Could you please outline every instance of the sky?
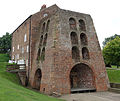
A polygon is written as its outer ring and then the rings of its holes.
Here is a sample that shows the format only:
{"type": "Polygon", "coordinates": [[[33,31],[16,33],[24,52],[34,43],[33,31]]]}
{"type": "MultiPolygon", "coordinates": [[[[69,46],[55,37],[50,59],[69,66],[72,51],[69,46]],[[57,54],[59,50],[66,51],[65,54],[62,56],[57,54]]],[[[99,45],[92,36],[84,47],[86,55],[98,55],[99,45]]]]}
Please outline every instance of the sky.
{"type": "Polygon", "coordinates": [[[104,39],[113,35],[116,34],[120,35],[120,0],[0,0],[0,37],[1,37],[6,34],[6,32],[12,33],[28,16],[37,12],[40,11],[41,6],[44,4],[48,5],[46,6],[48,7],[54,4],[57,4],[60,8],[64,9],[78,12],[83,13],[90,14],[93,20],[94,24],[97,34],[101,46],[102,48],[102,43],[104,40],[104,39]]]}

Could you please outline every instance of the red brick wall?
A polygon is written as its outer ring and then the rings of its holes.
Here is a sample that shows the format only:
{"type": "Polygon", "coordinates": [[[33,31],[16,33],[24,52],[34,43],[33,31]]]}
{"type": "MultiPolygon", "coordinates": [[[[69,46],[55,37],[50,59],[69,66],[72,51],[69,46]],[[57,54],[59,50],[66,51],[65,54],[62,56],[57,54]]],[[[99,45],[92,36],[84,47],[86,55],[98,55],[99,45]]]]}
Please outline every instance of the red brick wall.
{"type": "MultiPolygon", "coordinates": [[[[91,17],[88,15],[79,13],[71,12],[72,11],[59,10],[56,14],[50,17],[50,29],[48,33],[47,45],[46,47],[45,56],[45,60],[43,63],[39,63],[39,66],[36,62],[37,55],[39,43],[39,41],[37,41],[37,38],[40,38],[40,35],[38,30],[38,34],[35,34],[34,30],[32,31],[32,35],[34,35],[34,39],[33,37],[32,42],[33,47],[30,48],[33,49],[31,56],[33,56],[32,68],[31,75],[31,83],[33,87],[34,85],[34,75],[37,68],[41,68],[42,74],[41,86],[40,91],[47,94],[54,92],[62,93],[63,94],[70,93],[71,88],[70,87],[70,72],[73,67],[77,64],[83,63],[89,66],[89,67],[93,73],[94,85],[97,91],[103,91],[107,90],[107,86],[109,86],[107,76],[103,59],[101,51],[97,37],[93,23],[91,17]],[[77,62],[75,62],[72,58],[72,53],[71,49],[72,49],[70,34],[72,31],[77,33],[78,39],[78,43],[77,47],[79,48],[80,60],[77,62]],[[82,47],[84,47],[81,44],[80,35],[81,33],[85,33],[86,34],[88,43],[87,46],[84,46],[88,48],[90,59],[84,60],[82,56],[82,47]],[[71,17],[75,18],[76,22],[76,29],[70,29],[69,22],[69,18],[71,17]],[[79,27],[79,20],[82,19],[85,21],[86,29],[86,31],[81,31],[79,27]],[[45,87],[45,91],[43,91],[44,89],[45,87]]],[[[39,14],[33,17],[33,19],[38,19],[39,14]]],[[[33,21],[32,24],[38,26],[35,21],[36,20],[31,20],[33,21]]],[[[47,20],[47,17],[46,19],[44,19],[40,22],[43,22],[47,20]]],[[[50,10],[49,8],[48,11],[50,10]]]]}
{"type": "Polygon", "coordinates": [[[55,74],[54,76],[56,80],[55,86],[57,90],[55,91],[63,93],[69,93],[70,91],[70,81],[69,77],[71,69],[77,64],[82,63],[86,64],[90,67],[93,72],[93,73],[95,80],[96,90],[99,91],[105,91],[107,90],[109,86],[107,74],[105,68],[104,62],[100,47],[97,37],[92,20],[90,16],[85,14],[81,14],[69,11],[61,10],[60,15],[60,19],[61,29],[58,29],[59,33],[57,39],[58,37],[58,43],[56,43],[58,46],[56,53],[57,55],[55,58],[55,64],[56,64],[54,68],[55,68],[55,74]],[[72,48],[70,36],[70,34],[72,31],[76,32],[78,37],[78,47],[80,52],[80,58],[79,62],[75,62],[72,58],[71,50],[72,48]],[[81,44],[80,35],[81,33],[85,33],[87,37],[88,43],[88,45],[84,47],[87,47],[89,51],[90,59],[86,60],[85,61],[82,57],[82,48],[83,46],[81,44]],[[77,30],[71,30],[69,24],[68,19],[71,17],[75,18],[77,25],[77,30]],[[81,19],[82,19],[85,21],[86,27],[86,31],[83,31],[79,30],[79,22],[77,22],[81,19]],[[58,83],[59,82],[60,82],[62,83],[58,83]],[[62,82],[61,81],[62,79],[62,82]]]}
{"type": "MultiPolygon", "coordinates": [[[[19,26],[19,28],[18,28],[13,32],[12,37],[12,48],[11,46],[12,52],[11,51],[12,54],[11,59],[14,60],[15,58],[16,55],[19,54],[19,59],[17,59],[17,61],[22,59],[25,60],[25,64],[27,59],[28,61],[29,57],[29,52],[27,52],[27,44],[29,47],[29,31],[30,23],[30,19],[28,18],[24,23],[19,26]],[[26,42],[24,42],[24,37],[26,33],[26,42]],[[22,53],[22,46],[24,49],[24,53],[22,53]],[[14,48],[14,53],[13,50],[13,46],[14,48]],[[19,44],[19,48],[18,50],[18,46],[19,44]],[[13,58],[14,55],[14,59],[13,58]]],[[[28,72],[28,65],[26,68],[28,72]]]]}
{"type": "MultiPolygon", "coordinates": [[[[31,30],[30,51],[30,76],[29,80],[30,84],[34,89],[35,87],[35,81],[34,83],[35,78],[34,78],[36,70],[39,68],[41,70],[42,74],[40,89],[40,92],[48,94],[50,94],[54,92],[59,92],[57,93],[65,94],[70,93],[71,89],[70,80],[70,72],[75,65],[83,63],[84,64],[88,66],[91,72],[88,73],[88,74],[92,72],[93,73],[90,79],[94,79],[92,85],[95,86],[96,90],[99,91],[106,91],[109,85],[107,75],[105,68],[104,62],[101,51],[100,47],[96,33],[93,23],[92,19],[91,19],[90,15],[63,10],[59,9],[56,5],[53,5],[52,7],[46,8],[35,14],[31,16],[31,30]],[[72,45],[70,36],[71,32],[75,32],[77,34],[78,38],[78,42],[76,46],[78,48],[80,57],[76,62],[72,57],[72,47],[75,45],[72,45]],[[46,32],[48,36],[47,39],[47,43],[45,47],[45,59],[42,63],[41,59],[38,63],[37,59],[37,56],[39,48],[43,49],[44,47],[43,45],[39,47],[40,39],[41,35],[45,36],[46,32]],[[48,20],[50,20],[50,26],[48,32],[47,31],[43,33],[42,32],[42,27],[43,23],[47,23],[48,20]],[[87,34],[86,35],[88,44],[82,45],[81,46],[81,41],[80,37],[81,33],[87,34]],[[89,59],[83,59],[82,52],[82,48],[85,47],[88,49],[89,59]],[[71,17],[75,19],[76,23],[76,28],[72,29],[70,29],[69,20],[71,17]],[[80,19],[84,20],[86,29],[87,30],[81,31],[79,24],[80,19]],[[45,17],[44,14],[49,14],[45,17]]],[[[29,33],[29,18],[26,22],[27,22],[26,28],[24,25],[26,23],[24,23],[20,26],[18,30],[16,30],[13,34],[12,44],[15,48],[16,49],[17,48],[17,44],[19,43],[24,46],[28,44],[28,42],[24,43],[24,34],[22,33],[27,33],[27,37],[29,33]]],[[[84,82],[88,79],[85,75],[83,78],[84,82]]],[[[26,59],[27,55],[26,56],[25,53],[21,55],[26,59]]],[[[13,55],[17,54],[17,50],[11,54],[13,55]]],[[[84,67],[81,69],[84,73],[85,72],[84,67]]],[[[86,87],[88,87],[89,83],[85,83],[86,87]]]]}
{"type": "MultiPolygon", "coordinates": [[[[31,21],[32,28],[31,33],[31,65],[30,69],[31,67],[30,78],[30,83],[33,88],[34,88],[35,85],[34,80],[35,79],[34,76],[37,69],[40,68],[42,72],[42,76],[41,85],[40,91],[48,94],[49,93],[51,92],[51,79],[52,73],[51,75],[51,70],[53,67],[53,49],[54,45],[53,38],[54,28],[53,23],[54,25],[56,20],[54,19],[54,15],[58,9],[58,7],[54,5],[54,6],[51,7],[47,9],[45,9],[40,12],[39,12],[32,16],[31,21]],[[47,43],[45,49],[45,61],[41,62],[41,60],[39,64],[37,62],[37,55],[39,47],[39,44],[41,35],[45,36],[46,33],[48,34],[47,43]],[[43,35],[41,32],[42,26],[45,21],[46,24],[49,19],[50,21],[49,31],[45,33],[43,35]],[[49,15],[45,17],[43,17],[43,13],[44,14],[46,13],[49,15]],[[44,89],[45,87],[45,92],[43,91],[44,89]]],[[[43,47],[44,46],[40,47],[43,48],[43,47]]]]}

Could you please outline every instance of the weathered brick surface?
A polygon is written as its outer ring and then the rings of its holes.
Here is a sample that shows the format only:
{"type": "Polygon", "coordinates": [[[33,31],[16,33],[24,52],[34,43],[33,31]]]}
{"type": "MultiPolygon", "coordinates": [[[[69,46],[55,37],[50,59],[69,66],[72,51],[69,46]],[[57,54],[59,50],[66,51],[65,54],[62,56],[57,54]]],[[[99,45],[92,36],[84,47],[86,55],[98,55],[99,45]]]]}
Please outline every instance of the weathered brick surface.
{"type": "MultiPolygon", "coordinates": [[[[20,26],[13,32],[12,37],[12,48],[11,46],[12,51],[11,54],[12,54],[11,58],[12,60],[16,60],[16,61],[24,59],[22,60],[25,60],[25,64],[27,59],[28,61],[29,57],[29,52],[27,52],[27,44],[29,47],[29,31],[30,19],[28,19],[22,24],[20,25],[22,26],[20,26]],[[24,37],[26,33],[26,42],[24,42],[24,37]],[[24,48],[24,53],[22,53],[22,48],[24,48]],[[17,59],[17,54],[19,54],[19,59],[17,59]],[[14,48],[14,53],[13,50],[13,46],[14,48]],[[19,48],[18,50],[18,46],[19,44],[19,48]],[[14,56],[14,59],[13,58],[14,56]]],[[[27,71],[26,74],[28,74],[28,66],[26,66],[27,71]]]]}
{"type": "MultiPolygon", "coordinates": [[[[32,17],[27,20],[31,20],[31,29],[27,29],[28,33],[31,32],[30,40],[30,52],[29,81],[30,84],[34,89],[36,85],[35,80],[35,74],[38,69],[42,70],[41,71],[41,75],[42,75],[40,83],[40,92],[48,94],[52,94],[53,92],[57,92],[63,94],[65,94],[70,93],[71,89],[71,81],[70,76],[72,75],[70,71],[74,69],[75,66],[77,68],[79,72],[77,74],[77,79],[74,79],[74,87],[76,82],[79,88],[87,87],[85,88],[90,88],[94,87],[97,91],[105,91],[108,89],[109,85],[107,75],[105,68],[104,62],[101,51],[100,47],[96,33],[91,16],[90,15],[74,12],[60,9],[55,5],[54,5],[48,8],[41,9],[41,11],[31,16],[32,17]],[[76,60],[72,59],[72,49],[73,45],[77,47],[79,51],[79,59],[78,57],[76,62],[76,60]],[[45,59],[44,61],[40,60],[39,61],[37,60],[38,56],[38,50],[45,48],[45,59]],[[71,40],[71,32],[75,32],[77,35],[78,40],[77,44],[72,45],[71,40]],[[87,46],[89,58],[87,59],[83,59],[82,52],[82,48],[87,46]],[[83,45],[82,45],[80,37],[81,33],[85,34],[87,38],[87,44],[83,45]],[[79,22],[80,19],[84,20],[86,29],[83,31],[80,29],[79,22]],[[45,47],[42,42],[40,46],[40,43],[42,34],[44,39],[46,33],[48,34],[47,38],[46,45],[45,47]],[[43,33],[42,29],[43,23],[47,24],[48,20],[50,20],[49,29],[44,31],[43,33]],[[75,25],[71,28],[69,24],[69,19],[74,17],[75,21],[75,25]],[[81,67],[81,64],[85,64],[83,65],[81,67]],[[46,14],[48,15],[43,15],[46,14]],[[87,67],[84,66],[86,65],[87,67]],[[79,84],[82,83],[81,85],[79,84]]],[[[21,37],[20,42],[22,43],[23,38],[22,34],[23,34],[25,30],[21,27],[25,24],[18,28],[19,32],[14,32],[13,35],[13,39],[12,43],[15,47],[16,48],[17,43],[16,39],[18,39],[18,35],[22,36],[21,37]]],[[[15,54],[17,53],[12,53],[15,54]]]]}

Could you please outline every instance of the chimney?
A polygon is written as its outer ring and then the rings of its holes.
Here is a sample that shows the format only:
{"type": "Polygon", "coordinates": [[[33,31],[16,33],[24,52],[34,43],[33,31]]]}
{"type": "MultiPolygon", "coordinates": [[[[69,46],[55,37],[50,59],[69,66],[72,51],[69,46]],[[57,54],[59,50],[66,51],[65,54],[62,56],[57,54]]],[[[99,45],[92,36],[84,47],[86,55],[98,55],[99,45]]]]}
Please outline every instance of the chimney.
{"type": "Polygon", "coordinates": [[[45,3],[44,5],[42,5],[40,10],[44,10],[46,7],[45,3]]]}

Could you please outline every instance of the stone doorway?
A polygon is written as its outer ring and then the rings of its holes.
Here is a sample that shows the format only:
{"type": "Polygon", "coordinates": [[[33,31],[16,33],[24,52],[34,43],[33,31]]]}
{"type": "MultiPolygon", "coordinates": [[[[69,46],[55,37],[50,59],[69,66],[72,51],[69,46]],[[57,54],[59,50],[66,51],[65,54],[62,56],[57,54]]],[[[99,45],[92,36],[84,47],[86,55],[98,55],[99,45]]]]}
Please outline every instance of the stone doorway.
{"type": "Polygon", "coordinates": [[[35,89],[40,90],[40,87],[42,74],[40,69],[37,69],[35,75],[35,89]]]}
{"type": "Polygon", "coordinates": [[[95,86],[93,73],[91,69],[88,65],[81,63],[76,65],[72,68],[72,69],[70,73],[70,80],[71,92],[76,91],[84,91],[91,90],[95,90],[95,86]]]}

